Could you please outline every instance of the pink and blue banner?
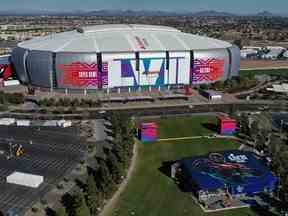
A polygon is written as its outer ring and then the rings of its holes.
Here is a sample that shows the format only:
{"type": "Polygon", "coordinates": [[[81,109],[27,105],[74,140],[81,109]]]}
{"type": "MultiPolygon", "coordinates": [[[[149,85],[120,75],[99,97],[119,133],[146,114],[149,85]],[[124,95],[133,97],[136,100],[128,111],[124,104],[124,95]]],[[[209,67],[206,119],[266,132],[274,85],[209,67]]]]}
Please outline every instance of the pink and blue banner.
{"type": "Polygon", "coordinates": [[[158,125],[156,123],[152,122],[153,123],[142,123],[140,127],[140,132],[139,137],[142,142],[149,142],[156,141],[158,138],[158,125]]]}
{"type": "Polygon", "coordinates": [[[236,131],[237,127],[237,123],[236,120],[225,116],[219,116],[218,119],[218,130],[221,135],[233,135],[236,131]]]}
{"type": "Polygon", "coordinates": [[[81,87],[97,87],[99,88],[108,86],[108,63],[102,63],[102,69],[101,73],[98,69],[98,65],[95,63],[93,63],[71,62],[73,63],[67,64],[59,64],[58,66],[63,72],[63,80],[61,80],[61,84],[65,85],[69,85],[81,87]]]}

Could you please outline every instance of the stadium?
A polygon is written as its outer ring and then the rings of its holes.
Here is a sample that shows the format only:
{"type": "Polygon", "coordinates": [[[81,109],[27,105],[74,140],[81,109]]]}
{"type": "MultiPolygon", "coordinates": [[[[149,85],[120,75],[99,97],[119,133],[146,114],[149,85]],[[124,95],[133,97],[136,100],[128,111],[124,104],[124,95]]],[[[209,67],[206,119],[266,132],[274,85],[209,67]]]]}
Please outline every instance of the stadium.
{"type": "Polygon", "coordinates": [[[174,28],[162,26],[140,25],[120,25],[100,25],[80,28],[70,31],[37,38],[19,43],[12,53],[11,60],[13,69],[21,83],[28,86],[52,89],[104,89],[130,87],[137,88],[144,86],[154,87],[180,85],[195,85],[214,82],[220,80],[225,80],[238,75],[240,64],[240,52],[238,48],[230,43],[210,38],[184,33],[174,28]]]}

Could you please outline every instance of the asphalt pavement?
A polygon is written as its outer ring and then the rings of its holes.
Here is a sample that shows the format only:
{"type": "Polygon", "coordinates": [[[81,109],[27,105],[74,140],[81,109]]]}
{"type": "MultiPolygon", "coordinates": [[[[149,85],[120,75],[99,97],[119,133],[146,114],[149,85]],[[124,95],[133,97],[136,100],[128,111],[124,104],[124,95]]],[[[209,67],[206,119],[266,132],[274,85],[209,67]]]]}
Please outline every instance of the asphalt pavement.
{"type": "Polygon", "coordinates": [[[79,136],[78,128],[35,127],[0,126],[0,149],[7,149],[7,145],[10,139],[13,144],[21,144],[24,148],[24,155],[17,158],[15,157],[9,160],[6,159],[5,155],[0,155],[0,210],[4,212],[11,208],[15,208],[24,213],[27,208],[29,208],[36,201],[40,199],[62,179],[68,172],[72,170],[81,159],[84,153],[85,147],[84,141],[79,136]],[[15,171],[22,172],[44,176],[44,183],[40,185],[40,187],[36,189],[6,183],[6,177],[15,171]]]}

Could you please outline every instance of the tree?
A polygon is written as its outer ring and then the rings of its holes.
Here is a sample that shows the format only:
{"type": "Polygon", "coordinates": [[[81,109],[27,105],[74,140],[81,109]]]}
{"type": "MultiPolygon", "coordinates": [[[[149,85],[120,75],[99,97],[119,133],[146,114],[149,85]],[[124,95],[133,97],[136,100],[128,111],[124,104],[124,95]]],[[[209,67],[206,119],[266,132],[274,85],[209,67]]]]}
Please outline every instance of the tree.
{"type": "Polygon", "coordinates": [[[64,207],[60,207],[62,208],[59,208],[56,212],[55,216],[68,216],[68,215],[65,208],[64,207]]]}
{"type": "Polygon", "coordinates": [[[3,91],[0,91],[0,104],[6,104],[7,100],[6,101],[5,95],[3,91]]]}
{"type": "Polygon", "coordinates": [[[120,114],[115,112],[113,112],[109,118],[110,121],[112,126],[112,129],[115,135],[121,135],[121,127],[120,114]]]}
{"type": "Polygon", "coordinates": [[[248,116],[245,114],[241,114],[238,119],[238,120],[240,127],[240,132],[246,135],[249,135],[249,123],[248,116]]]}
{"type": "Polygon", "coordinates": [[[105,160],[100,160],[99,163],[99,173],[101,188],[106,197],[108,197],[114,192],[115,188],[115,184],[110,173],[105,160]]]}
{"type": "Polygon", "coordinates": [[[85,99],[82,98],[80,102],[80,106],[83,107],[88,107],[88,104],[87,104],[85,99]]]}
{"type": "Polygon", "coordinates": [[[280,197],[284,205],[283,205],[286,211],[287,211],[288,197],[288,177],[287,175],[283,178],[282,182],[281,195],[281,197],[280,197]]]}
{"type": "Polygon", "coordinates": [[[254,141],[255,142],[256,142],[259,130],[259,126],[258,122],[254,120],[251,125],[251,126],[249,130],[249,135],[254,141]]]}
{"type": "Polygon", "coordinates": [[[48,106],[48,100],[49,99],[45,98],[44,99],[40,101],[40,105],[43,106],[48,106]]]}
{"type": "Polygon", "coordinates": [[[71,101],[71,106],[74,107],[79,107],[80,106],[80,102],[78,98],[76,98],[71,101]]]}
{"type": "Polygon", "coordinates": [[[242,40],[240,39],[236,39],[235,41],[234,39],[233,45],[234,43],[237,47],[238,46],[239,49],[242,49],[243,48],[242,44],[242,40]]]}
{"type": "Polygon", "coordinates": [[[217,90],[223,90],[224,88],[224,82],[222,81],[216,81],[214,84],[214,88],[217,90]]]}
{"type": "Polygon", "coordinates": [[[48,106],[54,106],[55,104],[55,99],[51,97],[52,98],[49,98],[47,105],[48,106]]]}
{"type": "Polygon", "coordinates": [[[263,151],[261,150],[265,151],[267,149],[265,145],[266,137],[269,134],[264,130],[259,130],[257,136],[256,135],[255,145],[255,149],[259,150],[257,151],[263,151]]]}
{"type": "Polygon", "coordinates": [[[24,103],[24,95],[21,93],[14,93],[12,94],[6,94],[7,99],[9,103],[14,104],[20,104],[24,103]]]}
{"type": "Polygon", "coordinates": [[[113,181],[117,184],[119,184],[124,173],[124,171],[123,167],[121,163],[117,158],[115,154],[112,152],[110,152],[108,156],[107,163],[107,165],[110,171],[113,181]]]}
{"type": "Polygon", "coordinates": [[[118,158],[116,159],[122,163],[124,163],[125,160],[126,162],[126,160],[125,156],[126,158],[125,149],[123,147],[122,143],[122,139],[116,138],[115,136],[113,143],[113,148],[112,150],[113,154],[118,158]]]}
{"type": "Polygon", "coordinates": [[[88,207],[87,206],[83,193],[81,191],[77,193],[74,196],[74,200],[73,205],[74,215],[77,216],[90,216],[90,212],[88,207]]]}
{"type": "Polygon", "coordinates": [[[91,215],[96,215],[98,211],[97,209],[100,203],[98,198],[97,195],[98,190],[97,189],[94,177],[93,175],[89,175],[87,181],[87,196],[86,194],[87,200],[87,205],[90,210],[91,215]]]}
{"type": "Polygon", "coordinates": [[[200,84],[200,86],[199,86],[201,90],[208,90],[209,88],[208,84],[200,84]]]}
{"type": "Polygon", "coordinates": [[[61,99],[58,99],[55,105],[58,106],[64,106],[64,102],[63,98],[59,98],[61,99]]]}
{"type": "Polygon", "coordinates": [[[61,104],[65,107],[71,106],[71,102],[70,98],[65,97],[62,101],[63,104],[61,104]]]}

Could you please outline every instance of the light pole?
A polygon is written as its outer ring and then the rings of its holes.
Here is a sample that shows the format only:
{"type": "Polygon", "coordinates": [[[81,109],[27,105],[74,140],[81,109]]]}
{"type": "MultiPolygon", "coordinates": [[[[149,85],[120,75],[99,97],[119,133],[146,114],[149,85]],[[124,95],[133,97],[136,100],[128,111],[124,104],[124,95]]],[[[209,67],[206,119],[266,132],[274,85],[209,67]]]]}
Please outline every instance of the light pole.
{"type": "Polygon", "coordinates": [[[9,145],[8,143],[9,147],[9,156],[8,154],[7,158],[9,161],[12,157],[13,159],[13,146],[14,146],[12,142],[13,141],[9,141],[9,145]]]}
{"type": "Polygon", "coordinates": [[[283,131],[283,127],[284,121],[285,120],[281,119],[280,128],[280,135],[282,139],[283,135],[283,133],[282,135],[283,131]]]}

